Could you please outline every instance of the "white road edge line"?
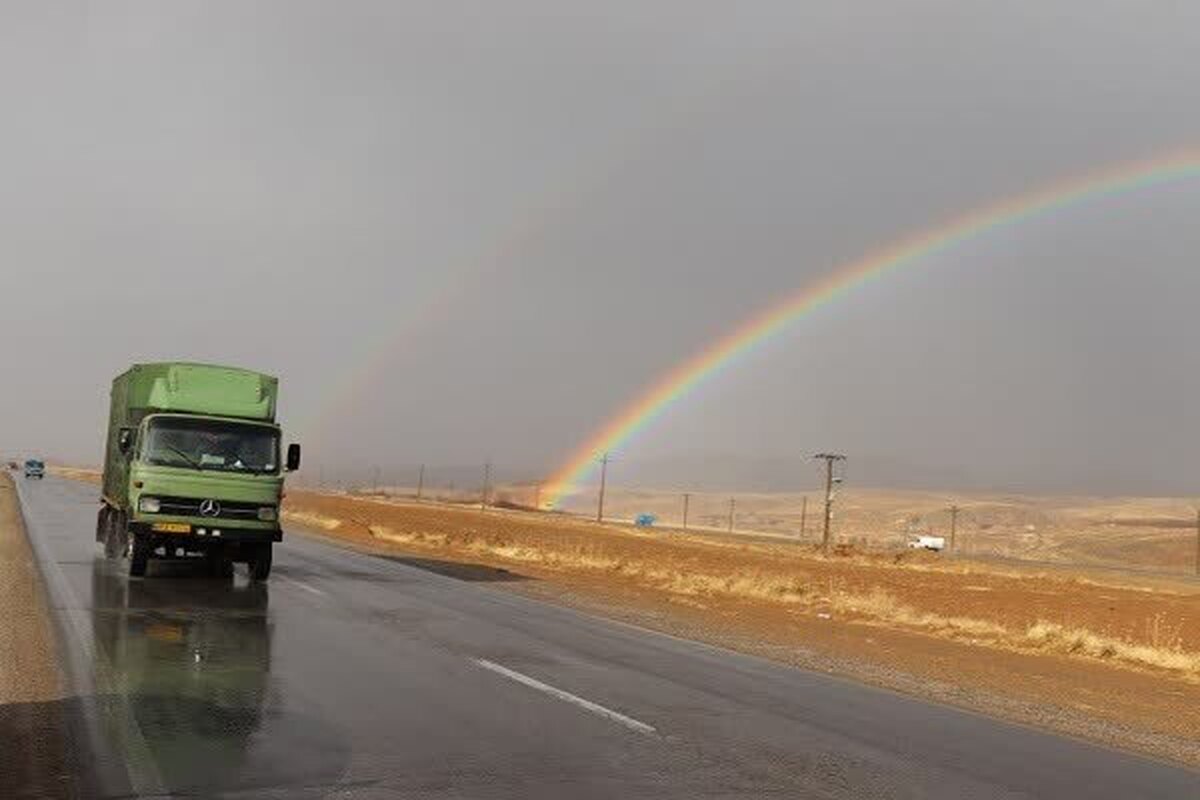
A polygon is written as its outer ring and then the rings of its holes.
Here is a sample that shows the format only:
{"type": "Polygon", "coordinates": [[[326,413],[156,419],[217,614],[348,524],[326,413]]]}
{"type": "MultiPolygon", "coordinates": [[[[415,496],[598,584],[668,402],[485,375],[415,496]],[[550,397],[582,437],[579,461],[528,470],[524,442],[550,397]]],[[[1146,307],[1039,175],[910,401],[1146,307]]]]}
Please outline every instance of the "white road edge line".
{"type": "Polygon", "coordinates": [[[278,573],[276,577],[286,582],[294,585],[310,593],[323,597],[328,597],[326,592],[296,579],[278,573]]]}
{"type": "Polygon", "coordinates": [[[474,658],[473,661],[479,666],[522,684],[584,709],[592,713],[615,722],[644,735],[653,736],[657,735],[656,728],[615,711],[547,684],[486,659],[474,658]]]}

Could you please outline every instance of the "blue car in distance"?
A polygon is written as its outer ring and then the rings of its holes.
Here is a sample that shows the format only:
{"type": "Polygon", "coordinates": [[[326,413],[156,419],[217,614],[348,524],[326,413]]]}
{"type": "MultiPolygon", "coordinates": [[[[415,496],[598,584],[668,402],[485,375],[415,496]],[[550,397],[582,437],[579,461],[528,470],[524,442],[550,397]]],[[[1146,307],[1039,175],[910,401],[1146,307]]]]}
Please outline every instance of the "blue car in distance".
{"type": "Polygon", "coordinates": [[[41,480],[44,476],[45,466],[43,461],[36,459],[27,459],[24,464],[24,476],[27,478],[35,478],[41,480]]]}

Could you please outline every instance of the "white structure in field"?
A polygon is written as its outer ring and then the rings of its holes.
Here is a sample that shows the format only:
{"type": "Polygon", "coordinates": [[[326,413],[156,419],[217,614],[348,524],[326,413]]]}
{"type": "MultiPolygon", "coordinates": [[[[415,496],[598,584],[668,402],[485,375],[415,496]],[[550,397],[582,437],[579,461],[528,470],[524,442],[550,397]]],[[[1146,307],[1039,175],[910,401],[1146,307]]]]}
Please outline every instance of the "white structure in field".
{"type": "Polygon", "coordinates": [[[941,551],[945,549],[945,537],[921,535],[914,540],[908,542],[907,546],[911,549],[924,549],[934,551],[941,551]]]}

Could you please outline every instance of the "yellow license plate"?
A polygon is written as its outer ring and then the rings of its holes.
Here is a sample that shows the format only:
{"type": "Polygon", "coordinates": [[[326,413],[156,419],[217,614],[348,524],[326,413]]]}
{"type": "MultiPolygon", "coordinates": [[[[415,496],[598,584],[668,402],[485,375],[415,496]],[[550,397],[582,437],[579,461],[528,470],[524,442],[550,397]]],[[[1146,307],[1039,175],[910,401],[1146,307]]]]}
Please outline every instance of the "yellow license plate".
{"type": "Polygon", "coordinates": [[[184,523],[162,522],[152,524],[152,530],[159,532],[172,533],[190,533],[191,529],[190,524],[184,523]]]}

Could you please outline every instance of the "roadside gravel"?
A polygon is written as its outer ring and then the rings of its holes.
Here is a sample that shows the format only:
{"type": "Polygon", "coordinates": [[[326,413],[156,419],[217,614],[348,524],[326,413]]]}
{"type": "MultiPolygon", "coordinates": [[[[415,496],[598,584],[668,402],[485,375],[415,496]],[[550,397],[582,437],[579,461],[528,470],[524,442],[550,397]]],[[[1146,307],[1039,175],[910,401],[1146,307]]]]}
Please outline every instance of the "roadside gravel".
{"type": "Polygon", "coordinates": [[[73,746],[68,721],[75,703],[64,695],[64,681],[58,662],[54,627],[48,611],[42,580],[27,539],[11,475],[0,473],[0,798],[60,798],[85,796],[79,782],[79,748],[73,746]]]}

